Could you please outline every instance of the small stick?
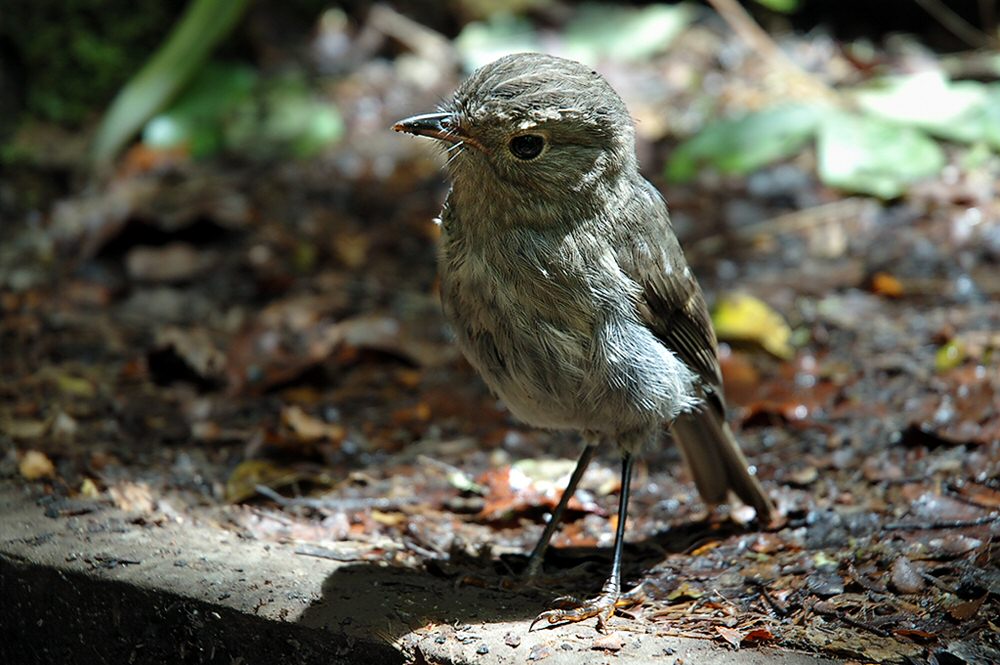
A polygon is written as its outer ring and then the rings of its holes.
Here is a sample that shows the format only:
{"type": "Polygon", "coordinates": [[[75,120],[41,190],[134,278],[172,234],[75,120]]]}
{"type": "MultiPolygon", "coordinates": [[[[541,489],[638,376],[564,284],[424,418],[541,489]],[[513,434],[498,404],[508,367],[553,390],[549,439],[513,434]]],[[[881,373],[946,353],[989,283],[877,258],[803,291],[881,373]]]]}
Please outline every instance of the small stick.
{"type": "Polygon", "coordinates": [[[869,631],[882,637],[889,637],[888,632],[876,626],[852,618],[844,613],[831,608],[826,607],[824,603],[814,603],[811,608],[818,613],[825,616],[831,616],[840,620],[849,625],[869,631]]]}
{"type": "Polygon", "coordinates": [[[886,530],[908,530],[912,531],[963,528],[991,524],[1000,519],[996,514],[973,519],[963,520],[950,520],[921,523],[891,523],[881,527],[886,530]]]}
{"type": "Polygon", "coordinates": [[[741,39],[766,60],[776,69],[785,72],[788,77],[800,83],[812,96],[833,100],[838,99],[838,94],[824,83],[806,72],[788,58],[766,32],[754,20],[746,10],[735,0],[707,0],[741,39]]]}
{"type": "Polygon", "coordinates": [[[914,0],[920,6],[947,30],[970,46],[977,48],[997,48],[999,44],[996,39],[978,29],[940,0],[914,0]]]}
{"type": "Polygon", "coordinates": [[[756,586],[758,591],[767,604],[779,617],[784,618],[789,615],[788,609],[778,604],[776,600],[771,597],[765,584],[758,580],[754,580],[752,583],[756,586]]]}

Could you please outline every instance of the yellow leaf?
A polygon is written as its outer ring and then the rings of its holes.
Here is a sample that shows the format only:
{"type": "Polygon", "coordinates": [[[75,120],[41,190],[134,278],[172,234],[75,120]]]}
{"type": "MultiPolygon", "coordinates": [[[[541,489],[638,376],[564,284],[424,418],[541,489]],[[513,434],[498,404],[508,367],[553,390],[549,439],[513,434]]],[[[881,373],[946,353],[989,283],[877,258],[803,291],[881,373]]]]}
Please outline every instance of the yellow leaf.
{"type": "Polygon", "coordinates": [[[958,340],[953,340],[938,348],[935,357],[935,367],[939,372],[943,372],[959,366],[965,361],[968,355],[964,344],[958,340]]]}
{"type": "Polygon", "coordinates": [[[58,373],[55,377],[56,387],[63,393],[82,398],[93,398],[96,394],[96,386],[88,379],[64,373],[58,373]]]}
{"type": "Polygon", "coordinates": [[[721,541],[716,540],[712,540],[696,548],[691,554],[696,557],[703,556],[715,549],[722,544],[721,541]]]}
{"type": "Polygon", "coordinates": [[[399,525],[406,521],[407,517],[404,513],[398,512],[384,512],[372,509],[371,514],[373,521],[386,526],[394,527],[399,525]]]}
{"type": "Polygon", "coordinates": [[[228,501],[235,503],[246,500],[257,493],[256,488],[259,484],[272,488],[277,488],[289,485],[302,479],[301,474],[294,470],[280,467],[266,460],[247,460],[240,463],[233,471],[227,480],[226,487],[226,497],[228,501]]]}
{"type": "Polygon", "coordinates": [[[342,426],[335,424],[331,424],[310,415],[297,405],[286,406],[282,411],[282,420],[294,433],[300,441],[308,442],[326,439],[338,442],[344,438],[346,432],[342,426]]]}
{"type": "Polygon", "coordinates": [[[885,272],[879,272],[872,276],[871,287],[873,292],[890,298],[901,298],[905,293],[905,289],[903,283],[897,278],[885,272]]]}
{"type": "Polygon", "coordinates": [[[56,474],[56,470],[50,459],[43,453],[39,451],[31,450],[24,453],[19,463],[19,470],[22,476],[28,480],[35,480],[43,478],[53,478],[56,474]]]}
{"type": "Polygon", "coordinates": [[[719,339],[732,342],[755,343],[778,358],[787,359],[793,356],[794,352],[790,342],[792,332],[782,316],[761,300],[745,294],[733,294],[722,299],[716,306],[712,319],[719,339]]]}
{"type": "Polygon", "coordinates": [[[45,420],[21,419],[12,419],[0,421],[0,431],[12,438],[17,439],[36,439],[41,437],[46,434],[49,428],[49,422],[45,420]]]}
{"type": "Polygon", "coordinates": [[[667,600],[672,601],[683,599],[689,599],[696,600],[704,595],[704,591],[698,587],[686,581],[684,581],[667,596],[667,600]]]}
{"type": "Polygon", "coordinates": [[[89,499],[96,499],[102,493],[92,478],[85,478],[81,484],[80,491],[80,495],[89,499]]]}

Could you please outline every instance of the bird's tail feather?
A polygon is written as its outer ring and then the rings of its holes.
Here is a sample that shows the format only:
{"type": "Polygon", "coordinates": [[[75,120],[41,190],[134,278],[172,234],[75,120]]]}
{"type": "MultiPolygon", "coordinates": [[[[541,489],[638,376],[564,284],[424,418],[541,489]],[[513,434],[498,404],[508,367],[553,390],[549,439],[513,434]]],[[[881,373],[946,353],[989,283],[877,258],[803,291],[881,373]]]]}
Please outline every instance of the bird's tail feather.
{"type": "Polygon", "coordinates": [[[745,503],[756,510],[758,520],[765,525],[771,523],[774,517],[774,508],[757,478],[751,472],[748,463],[721,412],[708,403],[697,410],[677,417],[672,426],[672,434],[692,474],[697,488],[703,500],[710,506],[725,503],[730,490],[745,503]]]}

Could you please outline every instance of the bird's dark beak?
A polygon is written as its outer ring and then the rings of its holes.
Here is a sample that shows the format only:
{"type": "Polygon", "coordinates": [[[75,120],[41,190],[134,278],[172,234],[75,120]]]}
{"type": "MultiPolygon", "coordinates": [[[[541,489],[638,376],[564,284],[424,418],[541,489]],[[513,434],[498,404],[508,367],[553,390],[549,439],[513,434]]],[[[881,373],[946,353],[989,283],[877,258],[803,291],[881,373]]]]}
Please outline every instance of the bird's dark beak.
{"type": "Polygon", "coordinates": [[[449,143],[458,143],[468,138],[463,134],[455,116],[449,113],[432,113],[414,116],[400,121],[393,125],[393,129],[398,132],[402,132],[422,136],[426,136],[449,143]]]}

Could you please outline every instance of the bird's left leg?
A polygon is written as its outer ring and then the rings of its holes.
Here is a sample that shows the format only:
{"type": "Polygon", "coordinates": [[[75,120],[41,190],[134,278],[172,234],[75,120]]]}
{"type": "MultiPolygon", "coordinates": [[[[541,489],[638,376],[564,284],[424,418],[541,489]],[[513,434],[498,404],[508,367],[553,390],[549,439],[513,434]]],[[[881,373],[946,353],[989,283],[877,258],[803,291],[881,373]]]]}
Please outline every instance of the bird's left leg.
{"type": "Polygon", "coordinates": [[[624,452],[622,459],[621,489],[611,574],[603,586],[601,593],[596,597],[582,602],[570,597],[557,598],[554,604],[569,608],[551,610],[541,613],[532,623],[529,630],[538,622],[546,621],[550,624],[566,622],[578,622],[596,616],[598,620],[598,629],[603,630],[616,609],[635,605],[643,600],[641,593],[621,593],[621,564],[630,488],[630,483],[634,457],[630,452],[624,452]]]}
{"type": "Polygon", "coordinates": [[[553,535],[558,526],[573,495],[596,450],[596,442],[587,442],[579,458],[575,468],[556,508],[553,512],[529,558],[524,574],[525,577],[536,577],[541,571],[545,553],[553,535]]]}

